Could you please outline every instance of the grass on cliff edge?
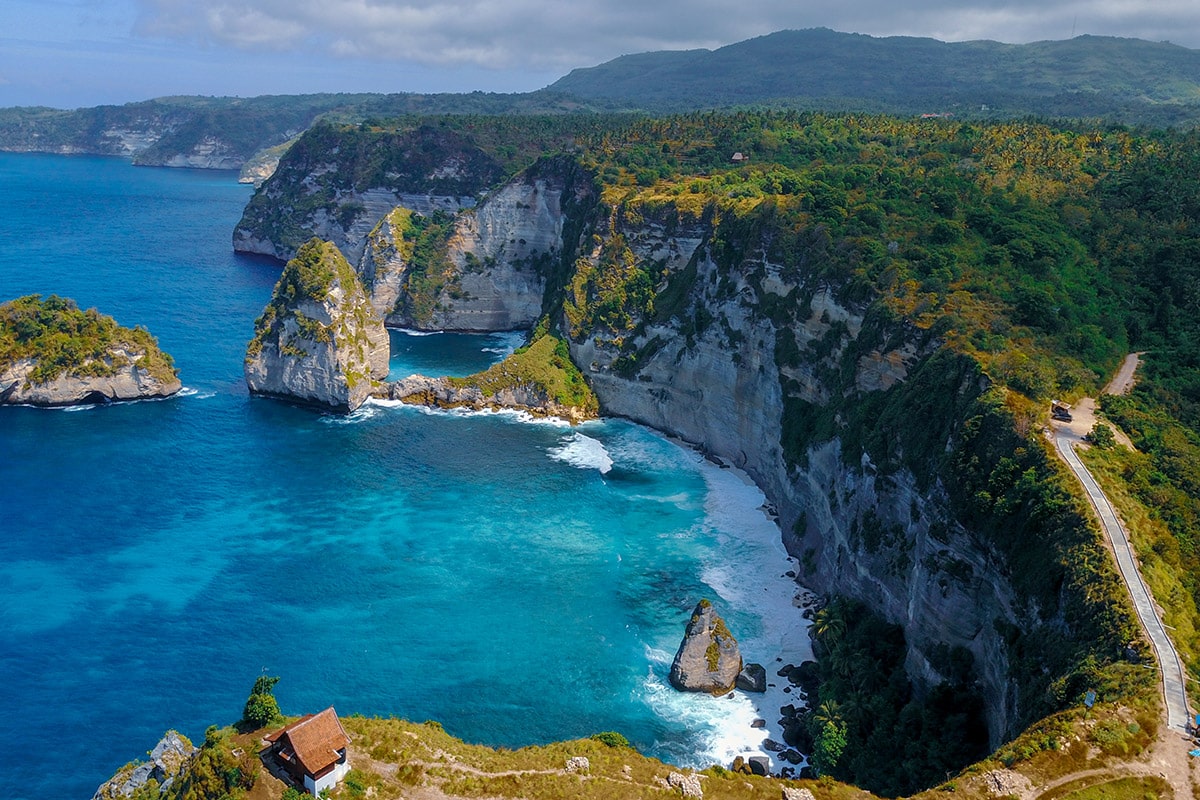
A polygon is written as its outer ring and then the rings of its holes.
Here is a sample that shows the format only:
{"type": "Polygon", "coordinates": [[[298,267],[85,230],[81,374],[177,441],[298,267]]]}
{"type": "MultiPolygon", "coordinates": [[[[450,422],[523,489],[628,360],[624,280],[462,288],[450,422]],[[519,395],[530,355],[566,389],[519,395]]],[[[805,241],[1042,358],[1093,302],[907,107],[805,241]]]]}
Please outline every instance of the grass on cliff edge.
{"type": "Polygon", "coordinates": [[[178,376],[172,358],[159,349],[156,339],[142,327],[130,328],[119,326],[111,316],[101,314],[95,309],[81,310],[72,299],[51,295],[44,300],[36,293],[0,304],[0,370],[21,359],[33,358],[38,362],[28,377],[31,382],[38,383],[52,381],[65,371],[82,376],[107,376],[128,365],[128,359],[111,352],[116,349],[143,353],[137,364],[159,381],[167,382],[178,376]]]}
{"type": "MultiPolygon", "coordinates": [[[[659,800],[680,794],[666,786],[670,773],[693,773],[639,754],[634,748],[610,745],[611,734],[513,750],[468,744],[446,733],[438,723],[346,716],[341,720],[351,739],[349,758],[351,771],[333,798],[371,798],[383,800],[417,797],[467,798],[519,798],[526,800],[659,800]],[[567,760],[578,755],[589,759],[588,771],[571,772],[566,769],[567,760]]],[[[225,795],[246,800],[281,800],[284,784],[269,775],[255,755],[261,750],[261,739],[271,728],[238,735],[230,729],[213,729],[186,777],[176,782],[165,796],[169,800],[197,800],[225,795]]],[[[747,800],[780,797],[780,786],[809,786],[817,800],[869,800],[871,794],[833,781],[785,781],[735,773],[714,767],[698,773],[706,800],[747,800]]]]}
{"type": "MultiPolygon", "coordinates": [[[[618,741],[609,734],[512,750],[465,743],[446,732],[438,723],[353,716],[341,718],[351,741],[349,757],[352,770],[333,797],[387,800],[418,797],[467,798],[655,800],[680,794],[666,788],[669,774],[693,772],[642,755],[633,748],[609,745],[618,741]],[[568,772],[567,760],[580,755],[589,759],[588,772],[568,772]]],[[[1149,736],[1145,715],[1123,703],[1101,702],[1089,712],[1077,707],[1042,722],[1010,745],[1029,750],[1027,756],[1012,761],[1006,749],[971,767],[939,787],[916,795],[923,800],[993,800],[995,795],[984,777],[988,771],[1007,768],[1022,773],[1037,786],[1073,773],[1112,769],[1121,763],[1138,760],[1149,736]]],[[[207,732],[200,757],[193,761],[188,774],[165,793],[166,800],[197,800],[225,796],[247,800],[282,800],[284,785],[269,775],[257,757],[263,736],[273,727],[245,733],[213,727],[207,732]]],[[[877,795],[827,777],[814,780],[781,780],[734,773],[716,766],[698,772],[706,800],[776,799],[784,786],[807,787],[817,800],[870,800],[877,795]]],[[[1095,796],[1082,794],[1079,782],[1065,784],[1062,794],[1083,800],[1121,800],[1106,793],[1095,796]]]]}
{"type": "Polygon", "coordinates": [[[531,343],[518,349],[510,356],[486,370],[464,378],[449,378],[450,383],[457,387],[477,386],[489,398],[506,389],[529,388],[542,395],[549,401],[561,406],[579,409],[587,416],[595,416],[599,411],[599,403],[580,370],[572,362],[565,341],[550,333],[544,322],[535,329],[531,343]]]}

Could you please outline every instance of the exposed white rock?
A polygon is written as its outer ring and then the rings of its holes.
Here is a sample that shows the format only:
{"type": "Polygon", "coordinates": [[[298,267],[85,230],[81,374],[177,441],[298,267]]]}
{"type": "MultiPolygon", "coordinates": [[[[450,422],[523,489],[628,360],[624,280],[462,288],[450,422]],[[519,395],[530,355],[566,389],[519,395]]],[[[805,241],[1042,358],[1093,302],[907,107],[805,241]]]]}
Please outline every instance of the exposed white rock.
{"type": "MultiPolygon", "coordinates": [[[[573,358],[584,370],[606,413],[628,418],[698,445],[705,451],[745,470],[780,511],[780,526],[789,551],[813,564],[799,579],[820,591],[868,599],[874,610],[906,629],[908,673],[926,686],[943,680],[926,656],[940,643],[961,646],[972,652],[981,680],[991,740],[998,744],[1017,712],[1004,643],[994,624],[995,618],[1017,619],[1009,578],[1002,572],[1002,561],[953,520],[943,486],[919,488],[914,474],[904,469],[878,479],[873,464],[846,464],[839,438],[808,451],[803,467],[788,468],[782,449],[783,380],[794,395],[819,407],[842,400],[825,377],[863,330],[863,311],[841,304],[826,285],[813,286],[803,324],[789,327],[804,358],[794,366],[775,364],[776,327],[759,311],[762,294],[775,295],[804,281],[754,254],[739,268],[719,269],[703,243],[711,233],[702,226],[680,226],[667,237],[653,220],[643,220],[634,228],[618,226],[639,262],[676,247],[683,253],[696,241],[695,280],[681,318],[648,324],[624,349],[598,332],[570,341],[573,358]],[[871,552],[855,532],[868,512],[887,530],[904,532],[893,545],[871,552]],[[639,349],[653,342],[658,346],[639,361],[635,375],[621,375],[613,365],[629,345],[639,349]],[[714,321],[689,337],[684,333],[697,305],[714,321]],[[837,337],[832,355],[813,361],[810,348],[829,335],[837,337]]],[[[909,365],[924,357],[910,340],[886,352],[856,359],[856,390],[883,390],[906,379],[909,365]]],[[[597,231],[606,238],[613,229],[597,231]]]]}
{"type": "Polygon", "coordinates": [[[434,209],[412,197],[382,218],[367,237],[358,260],[358,270],[372,297],[372,304],[389,325],[430,330],[490,331],[529,328],[541,317],[548,270],[561,257],[565,219],[562,196],[568,184],[561,173],[551,170],[532,176],[523,173],[497,189],[474,208],[466,208],[456,215],[446,247],[445,263],[423,267],[438,270],[445,280],[437,295],[418,303],[414,295],[420,288],[408,283],[413,246],[402,239],[412,213],[428,216],[434,209]]]}
{"type": "Polygon", "coordinates": [[[274,290],[272,300],[256,324],[256,334],[248,348],[244,371],[251,393],[284,398],[341,411],[356,410],[381,384],[389,370],[390,342],[382,321],[372,308],[357,275],[334,245],[314,239],[301,248],[296,258],[289,262],[274,290]]]}
{"type": "Polygon", "coordinates": [[[450,378],[412,375],[377,389],[374,396],[410,404],[449,409],[462,408],[473,410],[505,410],[524,411],[535,416],[549,416],[577,422],[596,417],[594,412],[572,406],[565,406],[551,401],[543,389],[524,383],[500,389],[487,396],[478,386],[456,386],[450,378]]]}
{"type": "Polygon", "coordinates": [[[157,377],[138,363],[145,357],[145,352],[118,348],[111,351],[105,362],[106,369],[111,369],[112,375],[89,375],[76,371],[64,371],[52,380],[32,383],[30,376],[37,367],[36,359],[19,359],[0,371],[0,404],[51,406],[60,406],[150,398],[167,397],[180,391],[182,385],[177,375],[166,378],[157,377]],[[114,361],[125,366],[112,367],[114,361]]]}
{"type": "Polygon", "coordinates": [[[117,772],[112,778],[100,785],[94,794],[93,800],[117,800],[130,797],[152,780],[156,781],[160,790],[171,784],[190,761],[197,750],[188,739],[172,729],[167,732],[151,752],[149,761],[138,764],[131,764],[117,772]]]}
{"type": "Polygon", "coordinates": [[[693,773],[686,774],[675,772],[668,774],[667,783],[669,788],[676,789],[682,797],[698,800],[703,797],[703,791],[699,776],[693,773]]]}
{"type": "Polygon", "coordinates": [[[782,790],[781,800],[815,800],[815,797],[811,790],[806,788],[790,787],[784,786],[782,790]]]}

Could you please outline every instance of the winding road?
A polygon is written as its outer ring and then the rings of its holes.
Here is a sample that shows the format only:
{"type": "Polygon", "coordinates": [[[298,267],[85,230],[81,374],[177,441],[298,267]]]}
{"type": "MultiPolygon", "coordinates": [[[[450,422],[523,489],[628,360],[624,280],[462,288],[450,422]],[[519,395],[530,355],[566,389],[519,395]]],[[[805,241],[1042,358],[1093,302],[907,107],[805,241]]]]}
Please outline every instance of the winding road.
{"type": "MultiPolygon", "coordinates": [[[[1081,420],[1077,418],[1073,424],[1054,423],[1056,449],[1081,483],[1101,523],[1116,558],[1120,574],[1131,596],[1137,616],[1152,645],[1159,667],[1170,730],[1186,732],[1191,720],[1186,691],[1186,679],[1182,661],[1169,637],[1152,598],[1139,572],[1126,531],[1115,510],[1075,451],[1075,447],[1091,428],[1080,431],[1081,420]]],[[[1126,393],[1131,385],[1138,361],[1138,354],[1130,354],[1105,392],[1119,394],[1126,393]]],[[[1094,401],[1076,404],[1094,407],[1094,401]]]]}

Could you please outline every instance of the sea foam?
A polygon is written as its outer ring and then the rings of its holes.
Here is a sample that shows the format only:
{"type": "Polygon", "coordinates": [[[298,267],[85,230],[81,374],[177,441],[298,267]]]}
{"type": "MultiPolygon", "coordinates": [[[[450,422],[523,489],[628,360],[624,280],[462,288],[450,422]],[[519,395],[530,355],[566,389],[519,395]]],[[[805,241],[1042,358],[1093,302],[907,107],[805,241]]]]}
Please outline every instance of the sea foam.
{"type": "Polygon", "coordinates": [[[556,447],[550,449],[549,454],[551,458],[581,469],[596,469],[602,474],[606,474],[611,471],[614,461],[602,442],[575,431],[556,447]]]}
{"type": "Polygon", "coordinates": [[[482,352],[491,353],[506,357],[512,354],[516,349],[524,344],[525,334],[521,332],[494,333],[487,337],[493,344],[481,348],[482,352]]]}
{"type": "Polygon", "coordinates": [[[797,565],[784,549],[778,525],[763,512],[765,496],[744,473],[735,469],[723,469],[695,454],[707,491],[705,504],[706,520],[718,538],[720,559],[704,563],[700,575],[738,638],[743,661],[761,663],[767,671],[768,690],[761,694],[737,692],[725,698],[677,692],[664,683],[663,651],[647,649],[653,665],[644,687],[646,701],[660,717],[687,727],[698,738],[691,753],[671,754],[681,762],[700,767],[715,763],[727,766],[737,756],[763,755],[771,759],[773,772],[787,766],[763,746],[768,739],[783,742],[779,710],[785,705],[803,705],[800,695],[775,673],[784,664],[798,664],[813,657],[807,622],[799,607],[806,591],[785,573],[796,573],[797,565]],[[764,728],[752,728],[755,718],[765,720],[764,728]]]}

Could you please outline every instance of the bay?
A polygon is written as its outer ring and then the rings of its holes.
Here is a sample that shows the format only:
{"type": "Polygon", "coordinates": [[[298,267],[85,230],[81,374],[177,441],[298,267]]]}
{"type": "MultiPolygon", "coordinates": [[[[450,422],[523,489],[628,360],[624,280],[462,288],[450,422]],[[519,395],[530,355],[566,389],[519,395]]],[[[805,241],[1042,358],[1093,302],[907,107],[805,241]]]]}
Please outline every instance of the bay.
{"type": "MultiPolygon", "coordinates": [[[[241,373],[245,343],[279,273],[279,264],[232,254],[229,236],[251,191],[228,173],[134,167],[119,159],[0,153],[0,298],[55,293],[152,331],[180,368],[186,392],[176,398],[79,410],[0,409],[0,700],[11,720],[0,729],[0,748],[23,754],[0,770],[13,797],[87,797],[116,767],[146,752],[172,726],[198,741],[207,725],[233,723],[257,674],[281,675],[276,694],[288,714],[321,710],[435,720],[466,740],[513,747],[618,729],[644,752],[681,764],[702,765],[754,750],[765,734],[748,726],[761,712],[748,697],[728,701],[678,694],[666,686],[666,672],[693,604],[708,596],[728,618],[748,660],[801,659],[807,651],[778,530],[761,512],[762,495],[742,478],[639,426],[611,419],[573,428],[504,414],[463,415],[371,404],[345,419],[247,395],[241,373]]],[[[392,374],[466,374],[485,367],[521,342],[518,334],[415,336],[394,330],[392,374]]]]}

